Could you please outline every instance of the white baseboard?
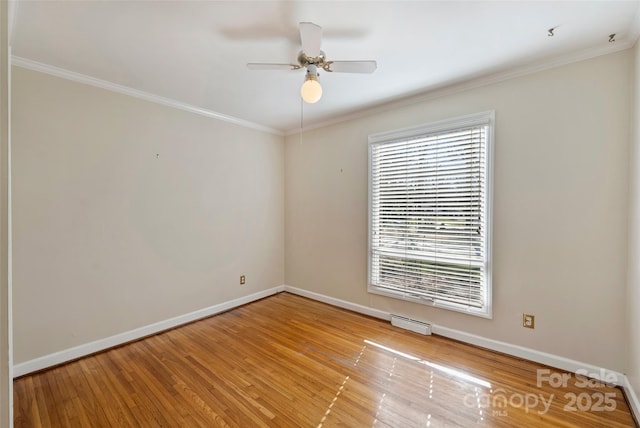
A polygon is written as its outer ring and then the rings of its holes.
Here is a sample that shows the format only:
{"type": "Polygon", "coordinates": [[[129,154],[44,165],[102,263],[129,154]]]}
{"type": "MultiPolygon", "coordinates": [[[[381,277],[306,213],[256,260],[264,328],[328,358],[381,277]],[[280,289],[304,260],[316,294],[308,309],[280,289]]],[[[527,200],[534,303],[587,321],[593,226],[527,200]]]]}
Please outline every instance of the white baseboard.
{"type": "MultiPolygon", "coordinates": [[[[632,386],[625,375],[619,372],[560,356],[492,339],[437,325],[431,324],[433,334],[438,335],[524,359],[573,373],[577,373],[614,384],[623,388],[630,403],[631,409],[637,420],[640,420],[640,403],[632,386]]],[[[284,291],[353,311],[385,320],[390,320],[391,314],[384,311],[309,291],[285,285],[284,291]]]]}
{"type": "Polygon", "coordinates": [[[14,378],[51,367],[101,351],[154,334],[226,311],[234,308],[284,291],[285,286],[280,286],[255,293],[179,316],[158,322],[81,345],[20,363],[13,366],[13,374],[14,378]]]}
{"type": "Polygon", "coordinates": [[[553,367],[569,372],[585,375],[591,378],[600,380],[620,386],[624,384],[624,376],[622,373],[591,364],[513,344],[492,339],[437,325],[432,325],[432,333],[477,346],[553,367]]]}
{"type": "MultiPolygon", "coordinates": [[[[237,307],[284,291],[366,315],[388,321],[392,318],[390,313],[377,309],[287,285],[282,285],[176,317],[145,326],[126,332],[30,360],[13,366],[13,376],[18,377],[51,367],[151,335],[232,309],[237,307]]],[[[628,379],[624,374],[586,363],[520,346],[483,337],[437,325],[431,324],[433,333],[463,342],[532,361],[574,373],[586,374],[591,377],[604,380],[622,387],[625,391],[636,420],[640,420],[640,402],[636,393],[628,379]]]]}
{"type": "Polygon", "coordinates": [[[627,376],[625,376],[624,379],[625,382],[623,386],[625,390],[626,396],[632,411],[635,416],[636,423],[640,423],[640,401],[634,389],[627,376]]]}
{"type": "Polygon", "coordinates": [[[391,317],[391,314],[384,311],[357,304],[306,290],[286,285],[284,285],[284,291],[314,300],[318,301],[366,315],[385,320],[390,321],[391,317]]]}

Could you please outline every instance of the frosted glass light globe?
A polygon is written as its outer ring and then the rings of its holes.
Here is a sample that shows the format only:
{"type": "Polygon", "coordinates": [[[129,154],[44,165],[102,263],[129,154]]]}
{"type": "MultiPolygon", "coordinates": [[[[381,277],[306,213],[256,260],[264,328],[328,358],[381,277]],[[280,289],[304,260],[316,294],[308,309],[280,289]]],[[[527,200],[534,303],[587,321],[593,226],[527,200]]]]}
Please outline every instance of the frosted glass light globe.
{"type": "Polygon", "coordinates": [[[301,87],[300,93],[303,100],[308,103],[315,103],[321,99],[322,95],[322,88],[319,82],[314,78],[305,80],[305,81],[301,87]]]}

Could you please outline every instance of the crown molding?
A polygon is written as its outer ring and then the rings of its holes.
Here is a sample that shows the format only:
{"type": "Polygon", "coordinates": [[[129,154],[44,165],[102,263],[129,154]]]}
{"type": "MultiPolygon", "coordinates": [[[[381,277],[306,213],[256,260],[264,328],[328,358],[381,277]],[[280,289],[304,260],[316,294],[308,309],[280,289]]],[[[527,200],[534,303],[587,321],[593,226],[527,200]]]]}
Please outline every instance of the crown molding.
{"type": "Polygon", "coordinates": [[[7,2],[8,18],[7,22],[8,28],[8,45],[12,47],[15,24],[15,18],[17,13],[18,5],[19,5],[18,0],[10,0],[7,2]]]}
{"type": "MultiPolygon", "coordinates": [[[[286,131],[284,136],[291,136],[329,126],[420,103],[466,91],[529,75],[570,64],[625,50],[634,46],[638,37],[628,37],[603,48],[589,49],[577,52],[572,54],[517,66],[510,69],[469,78],[465,78],[432,87],[419,93],[377,104],[369,108],[365,108],[360,110],[306,126],[301,130],[297,128],[286,131]]],[[[640,35],[640,8],[636,18],[638,33],[640,35]]]]}
{"type": "Polygon", "coordinates": [[[631,46],[633,46],[637,43],[640,38],[640,2],[639,0],[636,12],[630,26],[628,36],[631,46]]]}
{"type": "Polygon", "coordinates": [[[280,136],[294,135],[388,111],[478,88],[574,63],[632,48],[640,37],[640,7],[639,7],[627,37],[611,46],[601,48],[584,50],[576,53],[543,61],[516,66],[508,70],[463,79],[432,87],[419,93],[377,104],[373,106],[306,126],[302,131],[298,128],[282,131],[242,119],[230,116],[168,98],[135,89],[14,55],[10,58],[13,65],[104,89],[211,118],[234,124],[243,127],[280,136]]]}
{"type": "Polygon", "coordinates": [[[96,87],[155,103],[185,111],[251,129],[279,136],[284,135],[281,131],[245,120],[223,114],[168,98],[135,89],[68,70],[42,63],[18,56],[11,56],[11,64],[23,68],[44,73],[61,78],[96,87]]]}

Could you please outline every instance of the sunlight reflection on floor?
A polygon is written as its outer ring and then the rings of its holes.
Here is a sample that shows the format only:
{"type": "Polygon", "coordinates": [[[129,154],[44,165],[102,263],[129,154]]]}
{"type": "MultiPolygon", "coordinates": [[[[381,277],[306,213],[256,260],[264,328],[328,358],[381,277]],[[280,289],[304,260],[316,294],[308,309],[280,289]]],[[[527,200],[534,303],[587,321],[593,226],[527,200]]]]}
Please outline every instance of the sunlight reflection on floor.
{"type": "Polygon", "coordinates": [[[346,376],[344,380],[335,395],[333,399],[329,405],[322,419],[318,425],[318,428],[322,427],[323,423],[325,422],[333,407],[337,401],[345,386],[345,385],[349,379],[349,376],[346,376]]]}
{"type": "Polygon", "coordinates": [[[365,343],[372,345],[380,349],[383,349],[392,353],[436,369],[455,377],[477,384],[486,388],[491,388],[491,383],[463,372],[444,366],[424,360],[382,345],[376,343],[365,339],[365,343]]]}
{"type": "Polygon", "coordinates": [[[466,405],[466,413],[464,410],[462,396],[477,397],[491,391],[492,386],[490,382],[460,370],[420,358],[370,340],[364,340],[364,344],[347,373],[320,422],[317,428],[332,426],[332,421],[344,420],[350,415],[337,405],[339,396],[344,403],[344,407],[357,396],[357,383],[365,383],[379,394],[372,394],[365,404],[376,411],[372,415],[371,426],[416,426],[427,427],[444,425],[452,419],[463,419],[471,423],[484,421],[483,412],[478,399],[477,413],[474,412],[475,402],[470,406],[466,405]],[[448,401],[448,406],[436,405],[433,399],[439,391],[438,403],[444,398],[448,401]],[[355,384],[347,383],[352,378],[355,384]]]}

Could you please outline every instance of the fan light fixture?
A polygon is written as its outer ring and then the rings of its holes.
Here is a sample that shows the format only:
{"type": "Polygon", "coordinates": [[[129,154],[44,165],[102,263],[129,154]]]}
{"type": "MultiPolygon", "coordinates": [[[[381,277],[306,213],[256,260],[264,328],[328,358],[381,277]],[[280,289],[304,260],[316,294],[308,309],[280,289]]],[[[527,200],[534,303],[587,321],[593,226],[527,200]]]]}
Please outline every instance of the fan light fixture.
{"type": "Polygon", "coordinates": [[[300,22],[299,26],[302,49],[299,53],[297,59],[297,64],[291,63],[248,63],[247,68],[254,70],[306,70],[305,79],[300,89],[301,98],[308,103],[316,103],[321,99],[323,90],[318,80],[318,69],[330,73],[336,72],[343,73],[373,73],[378,66],[375,60],[363,60],[331,61],[327,60],[325,54],[321,49],[322,27],[310,22],[300,22]]]}
{"type": "Polygon", "coordinates": [[[301,87],[300,92],[302,99],[306,102],[312,104],[318,102],[322,96],[322,87],[318,81],[317,73],[312,73],[310,69],[306,75],[305,80],[301,87]]]}

